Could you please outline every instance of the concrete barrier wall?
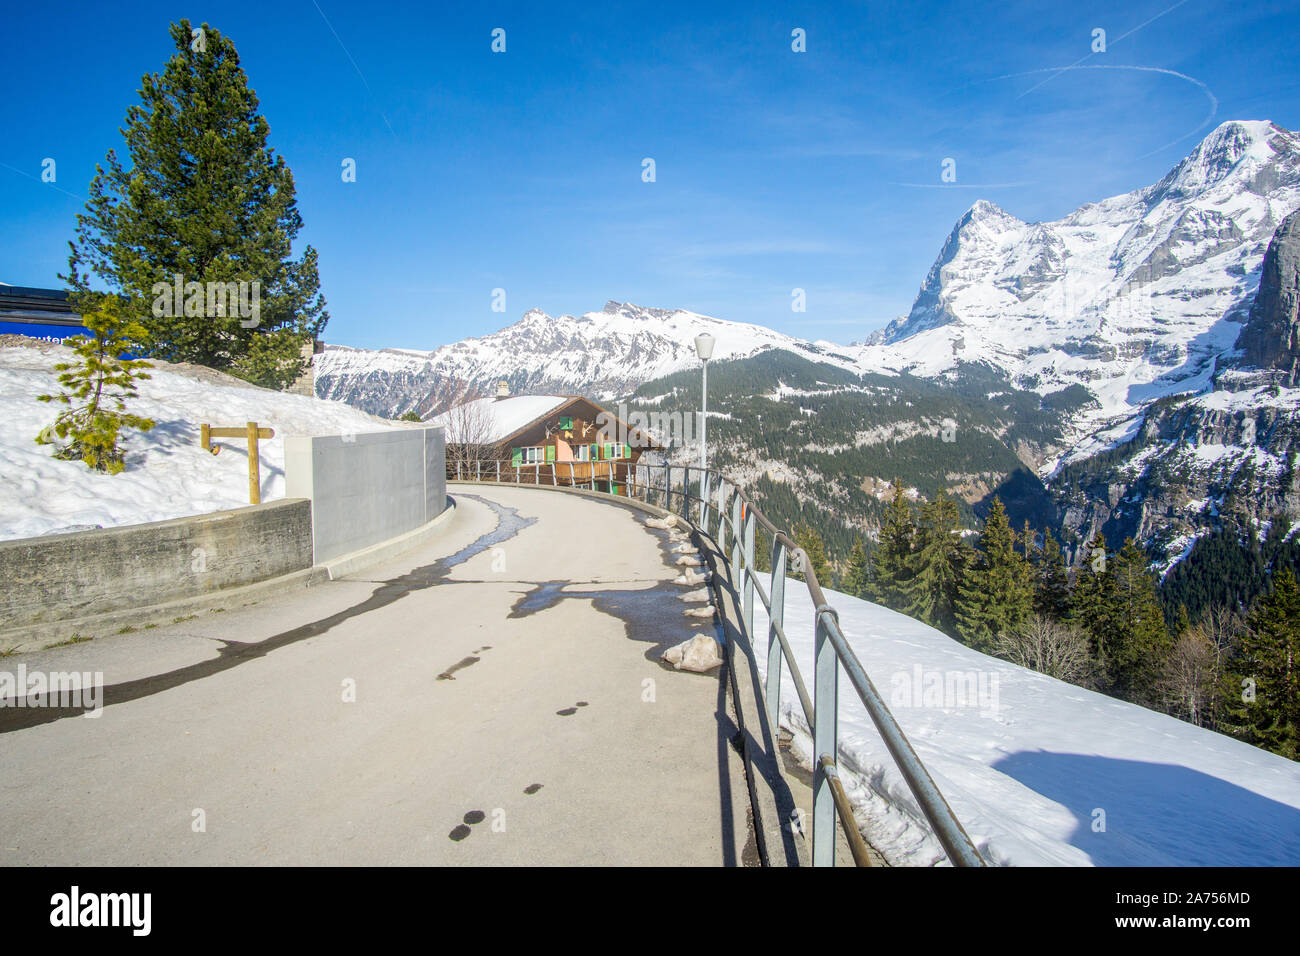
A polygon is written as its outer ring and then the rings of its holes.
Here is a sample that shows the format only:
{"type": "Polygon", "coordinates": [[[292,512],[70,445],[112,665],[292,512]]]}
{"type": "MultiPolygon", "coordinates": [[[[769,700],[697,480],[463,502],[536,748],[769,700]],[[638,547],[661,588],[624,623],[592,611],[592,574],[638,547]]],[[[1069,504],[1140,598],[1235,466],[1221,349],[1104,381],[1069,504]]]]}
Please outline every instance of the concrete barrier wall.
{"type": "Polygon", "coordinates": [[[126,608],[143,607],[264,580],[308,568],[312,563],[311,506],[307,500],[284,499],[260,505],[153,523],[0,542],[0,629],[83,617],[126,608]]]}
{"type": "Polygon", "coordinates": [[[413,530],[436,518],[446,507],[445,450],[443,428],[422,428],[350,435],[285,438],[286,494],[311,499],[315,563],[319,564],[413,530]]]}

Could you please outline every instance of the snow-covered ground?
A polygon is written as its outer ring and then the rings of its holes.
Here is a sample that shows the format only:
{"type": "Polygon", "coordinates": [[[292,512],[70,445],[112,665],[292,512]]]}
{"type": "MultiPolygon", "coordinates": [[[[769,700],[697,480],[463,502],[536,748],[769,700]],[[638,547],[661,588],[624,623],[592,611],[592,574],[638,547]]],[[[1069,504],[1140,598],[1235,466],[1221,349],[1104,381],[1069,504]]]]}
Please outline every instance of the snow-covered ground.
{"type": "Polygon", "coordinates": [[[283,440],[286,435],[361,433],[401,427],[339,403],[256,388],[216,373],[156,363],[128,410],[155,420],[155,427],[147,433],[124,430],[128,468],[117,476],[94,473],[81,463],[54,459],[52,446],[40,446],[33,439],[54,421],[63,405],[38,402],[36,395],[59,393],[55,363],[69,360],[71,349],[50,345],[39,347],[0,346],[0,540],[97,527],[107,527],[167,519],[248,505],[247,453],[243,440],[218,441],[224,450],[214,457],[199,447],[199,423],[238,427],[251,420],[275,430],[275,438],[260,441],[262,501],[284,497],[283,440]]]}
{"type": "MultiPolygon", "coordinates": [[[[828,591],[848,640],[956,814],[986,860],[993,865],[1245,865],[1300,865],[1300,764],[1168,716],[1097,694],[976,652],[920,622],[868,602],[828,591]]],[[[895,865],[932,865],[946,858],[845,675],[840,677],[840,771],[869,840],[895,865]]],[[[805,586],[791,579],[787,590],[786,629],[806,683],[813,673],[812,609],[805,586]]],[[[806,757],[811,745],[787,668],[783,675],[782,724],[795,731],[796,745],[806,757]]],[[[767,618],[756,604],[760,668],[765,666],[767,618]]]]}

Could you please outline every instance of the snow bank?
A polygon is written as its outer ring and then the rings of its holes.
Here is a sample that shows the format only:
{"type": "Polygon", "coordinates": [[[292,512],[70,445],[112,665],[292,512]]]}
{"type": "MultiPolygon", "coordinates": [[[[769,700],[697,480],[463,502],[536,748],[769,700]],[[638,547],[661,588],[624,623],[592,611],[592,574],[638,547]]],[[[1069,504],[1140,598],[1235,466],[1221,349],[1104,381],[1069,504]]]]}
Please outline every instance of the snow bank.
{"type": "MultiPolygon", "coordinates": [[[[1300,764],[1162,714],[1097,694],[976,652],[924,624],[876,605],[828,591],[848,640],[956,814],[986,860],[994,865],[1300,865],[1300,764]]],[[[849,682],[840,676],[840,771],[868,838],[893,864],[932,865],[945,857],[849,682]]],[[[787,589],[786,629],[806,682],[813,676],[813,610],[804,585],[792,579],[787,589]]],[[[788,671],[783,676],[782,723],[795,732],[797,747],[807,756],[811,744],[788,671]]],[[[767,620],[758,603],[755,627],[765,648],[767,620]]]]}
{"type": "Polygon", "coordinates": [[[338,403],[257,388],[206,370],[156,363],[129,409],[157,422],[151,432],[124,431],[128,469],[115,476],[92,473],[84,464],[53,459],[53,447],[36,445],[35,436],[54,421],[62,406],[57,403],[40,403],[35,396],[60,392],[54,365],[72,356],[70,348],[0,346],[0,540],[95,527],[108,527],[167,519],[248,505],[247,456],[244,441],[228,440],[217,457],[199,448],[199,423],[237,426],[251,420],[275,430],[276,437],[260,442],[263,502],[284,497],[283,438],[290,434],[302,435],[373,432],[399,426],[338,403]]]}

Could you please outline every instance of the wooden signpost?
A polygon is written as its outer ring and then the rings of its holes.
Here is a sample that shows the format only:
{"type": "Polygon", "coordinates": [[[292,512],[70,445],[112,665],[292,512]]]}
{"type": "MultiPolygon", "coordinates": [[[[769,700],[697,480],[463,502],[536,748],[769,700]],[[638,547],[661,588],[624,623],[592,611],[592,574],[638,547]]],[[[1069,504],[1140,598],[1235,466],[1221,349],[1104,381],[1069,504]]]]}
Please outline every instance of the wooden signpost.
{"type": "Polygon", "coordinates": [[[259,428],[256,422],[250,421],[243,427],[214,427],[206,423],[201,424],[201,445],[203,449],[215,455],[219,453],[221,446],[212,444],[212,438],[246,438],[248,445],[249,490],[250,504],[260,504],[260,466],[259,439],[268,439],[274,437],[274,430],[270,428],[259,428]]]}

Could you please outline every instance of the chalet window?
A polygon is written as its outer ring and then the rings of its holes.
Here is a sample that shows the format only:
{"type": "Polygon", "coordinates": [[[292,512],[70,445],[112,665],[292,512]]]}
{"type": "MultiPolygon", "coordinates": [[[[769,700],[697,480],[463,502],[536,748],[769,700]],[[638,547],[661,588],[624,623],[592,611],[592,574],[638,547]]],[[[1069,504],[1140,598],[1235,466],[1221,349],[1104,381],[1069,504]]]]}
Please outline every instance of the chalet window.
{"type": "Polygon", "coordinates": [[[563,429],[567,429],[571,430],[573,427],[573,418],[569,416],[559,418],[558,428],[563,429]]]}
{"type": "Polygon", "coordinates": [[[590,461],[590,454],[591,450],[590,446],[585,444],[576,446],[575,451],[575,460],[582,462],[586,462],[590,461]]]}
{"type": "Polygon", "coordinates": [[[545,453],[543,447],[539,446],[531,446],[518,449],[519,457],[520,461],[524,464],[533,464],[543,462],[545,458],[545,453]]]}

